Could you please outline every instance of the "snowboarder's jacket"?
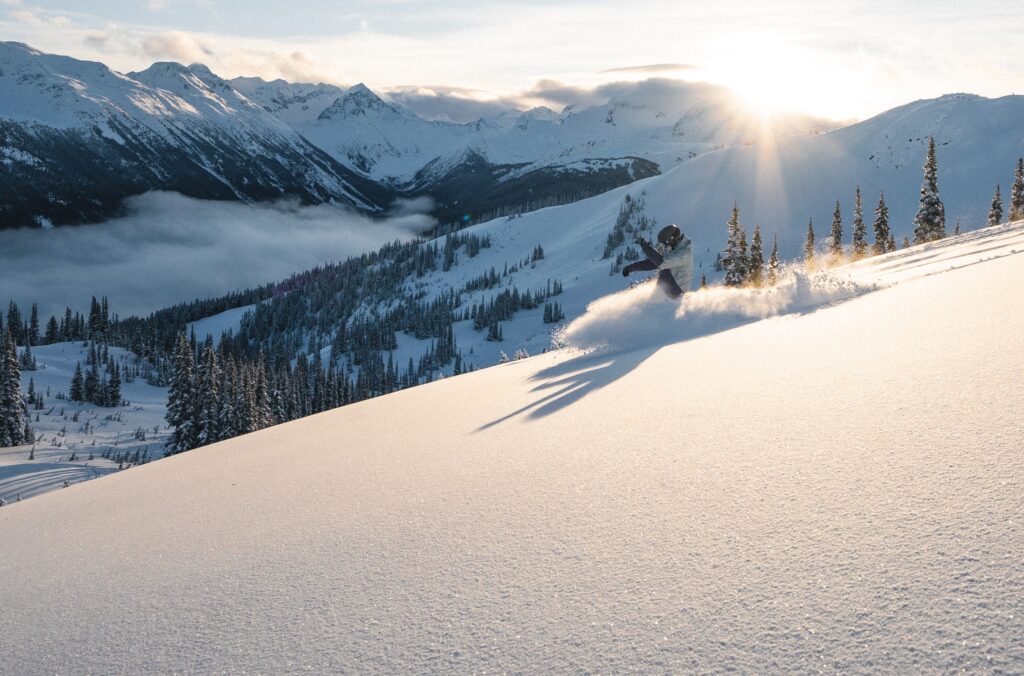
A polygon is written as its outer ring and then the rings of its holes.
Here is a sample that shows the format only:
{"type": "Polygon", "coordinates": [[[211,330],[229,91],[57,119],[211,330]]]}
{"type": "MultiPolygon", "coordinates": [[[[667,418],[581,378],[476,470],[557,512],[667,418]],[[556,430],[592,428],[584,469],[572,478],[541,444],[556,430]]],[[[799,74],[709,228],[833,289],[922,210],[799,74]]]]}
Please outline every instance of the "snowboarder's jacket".
{"type": "Polygon", "coordinates": [[[660,252],[644,239],[637,240],[648,260],[638,261],[627,266],[623,270],[623,275],[628,276],[631,272],[649,270],[660,270],[658,284],[670,297],[676,298],[692,288],[693,262],[692,241],[683,235],[677,245],[673,248],[660,252]]]}

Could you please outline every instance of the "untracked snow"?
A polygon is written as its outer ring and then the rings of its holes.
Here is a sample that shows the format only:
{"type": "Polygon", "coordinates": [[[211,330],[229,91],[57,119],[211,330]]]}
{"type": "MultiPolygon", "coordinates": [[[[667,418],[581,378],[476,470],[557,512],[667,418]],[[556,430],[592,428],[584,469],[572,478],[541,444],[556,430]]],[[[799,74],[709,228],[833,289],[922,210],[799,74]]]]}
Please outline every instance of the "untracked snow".
{"type": "MultiPolygon", "coordinates": [[[[878,269],[899,259],[879,258],[863,279],[878,290],[825,296],[820,310],[803,309],[799,287],[770,313],[754,302],[739,315],[778,315],[715,331],[673,334],[662,326],[654,339],[578,357],[565,350],[429,384],[234,439],[0,509],[0,673],[96,673],[751,672],[1019,672],[1024,670],[1024,539],[1020,477],[1024,475],[1024,342],[1022,228],[1018,225],[988,232],[1015,240],[994,259],[970,237],[897,254],[953,257],[892,286],[878,269]]],[[[583,345],[595,329],[568,331],[583,345]]]]}

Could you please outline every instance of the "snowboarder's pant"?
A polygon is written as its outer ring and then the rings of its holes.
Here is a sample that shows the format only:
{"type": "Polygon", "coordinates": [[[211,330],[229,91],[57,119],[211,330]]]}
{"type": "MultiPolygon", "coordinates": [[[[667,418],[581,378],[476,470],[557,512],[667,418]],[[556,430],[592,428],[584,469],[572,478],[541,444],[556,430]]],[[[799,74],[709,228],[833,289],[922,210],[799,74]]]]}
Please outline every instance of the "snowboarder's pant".
{"type": "Polygon", "coordinates": [[[659,275],[657,285],[663,291],[671,298],[675,299],[681,297],[684,292],[680,287],[671,272],[666,269],[662,269],[659,275]]]}
{"type": "MultiPolygon", "coordinates": [[[[671,298],[679,298],[684,293],[669,270],[664,269],[659,273],[657,285],[662,291],[671,298]]],[[[645,271],[652,271],[658,269],[658,265],[652,260],[641,260],[624,267],[623,272],[628,275],[634,272],[645,271]]]]}

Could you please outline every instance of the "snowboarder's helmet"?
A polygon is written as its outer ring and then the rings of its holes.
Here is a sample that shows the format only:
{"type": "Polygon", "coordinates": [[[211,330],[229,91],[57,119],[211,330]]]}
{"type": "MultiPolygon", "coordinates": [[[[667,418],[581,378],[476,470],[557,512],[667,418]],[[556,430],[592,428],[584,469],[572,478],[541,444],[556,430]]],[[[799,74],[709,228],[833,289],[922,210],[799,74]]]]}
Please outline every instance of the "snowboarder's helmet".
{"type": "Polygon", "coordinates": [[[679,228],[674,224],[670,224],[661,229],[658,235],[658,241],[662,244],[673,248],[678,244],[682,237],[682,234],[679,228]]]}

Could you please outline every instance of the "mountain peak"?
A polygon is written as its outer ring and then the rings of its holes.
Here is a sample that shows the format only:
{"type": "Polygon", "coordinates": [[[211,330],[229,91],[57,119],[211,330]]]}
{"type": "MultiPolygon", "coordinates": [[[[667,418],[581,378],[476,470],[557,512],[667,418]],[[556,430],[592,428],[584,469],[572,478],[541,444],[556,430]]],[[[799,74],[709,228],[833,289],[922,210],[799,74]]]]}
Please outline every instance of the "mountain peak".
{"type": "Polygon", "coordinates": [[[364,84],[358,83],[350,88],[329,107],[320,114],[319,119],[323,120],[364,116],[370,112],[395,117],[404,116],[403,112],[395,106],[386,102],[364,84]]]}
{"type": "Polygon", "coordinates": [[[202,78],[211,77],[221,79],[213,73],[209,67],[204,64],[198,63],[194,63],[188,66],[189,71],[202,78]]]}

